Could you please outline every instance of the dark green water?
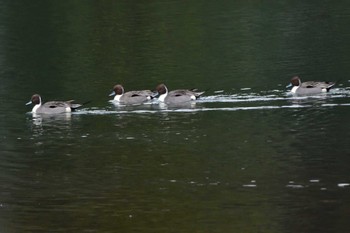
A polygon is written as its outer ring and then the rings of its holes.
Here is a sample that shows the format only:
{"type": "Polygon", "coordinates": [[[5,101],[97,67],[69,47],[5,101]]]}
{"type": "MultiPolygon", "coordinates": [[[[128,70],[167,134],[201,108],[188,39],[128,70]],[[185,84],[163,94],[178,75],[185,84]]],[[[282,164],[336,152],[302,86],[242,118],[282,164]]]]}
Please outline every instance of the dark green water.
{"type": "Polygon", "coordinates": [[[280,1],[266,3],[259,1],[199,1],[4,1],[0,3],[0,162],[0,232],[345,232],[350,231],[350,143],[350,3],[343,1],[280,1]],[[171,89],[196,87],[206,91],[205,96],[194,105],[172,108],[155,104],[135,107],[115,107],[107,96],[115,83],[122,83],[126,89],[153,89],[163,81],[171,89]],[[85,109],[69,115],[32,117],[29,106],[24,106],[33,93],[40,93],[44,100],[93,100],[85,109]],[[298,98],[288,95],[285,86],[296,73],[304,80],[330,80],[338,82],[331,93],[310,98],[298,98]]]}

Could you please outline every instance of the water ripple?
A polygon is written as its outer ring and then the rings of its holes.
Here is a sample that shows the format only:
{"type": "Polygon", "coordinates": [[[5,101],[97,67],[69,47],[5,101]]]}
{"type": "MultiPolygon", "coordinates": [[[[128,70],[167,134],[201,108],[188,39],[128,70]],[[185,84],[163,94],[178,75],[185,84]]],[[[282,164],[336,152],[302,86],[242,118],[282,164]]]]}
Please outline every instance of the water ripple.
{"type": "Polygon", "coordinates": [[[182,105],[173,106],[160,103],[156,100],[145,105],[131,106],[115,106],[115,108],[109,109],[101,109],[97,108],[83,109],[73,113],[77,115],[97,115],[120,114],[152,114],[160,112],[181,112],[185,113],[190,112],[226,111],[266,110],[277,109],[287,109],[310,108],[315,106],[320,107],[329,107],[350,106],[350,103],[337,101],[336,100],[346,101],[349,96],[350,98],[350,90],[343,88],[339,88],[329,93],[310,96],[295,96],[280,90],[275,90],[257,93],[221,94],[205,96],[194,102],[186,103],[182,105]],[[228,104],[230,103],[241,104],[238,106],[221,106],[224,104],[228,104]],[[219,104],[216,106],[212,104],[219,104]]]}

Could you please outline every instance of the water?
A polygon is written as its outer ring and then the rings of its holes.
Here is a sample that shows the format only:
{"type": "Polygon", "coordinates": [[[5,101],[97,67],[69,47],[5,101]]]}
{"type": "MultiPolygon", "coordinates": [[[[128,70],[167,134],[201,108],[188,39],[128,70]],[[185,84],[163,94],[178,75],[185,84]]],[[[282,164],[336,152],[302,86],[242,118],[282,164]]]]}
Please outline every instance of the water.
{"type": "Polygon", "coordinates": [[[346,2],[312,1],[300,3],[285,1],[273,3],[251,2],[187,2],[159,1],[137,2],[122,1],[86,2],[68,2],[13,1],[0,3],[0,99],[2,108],[0,126],[0,232],[347,232],[350,228],[348,221],[350,203],[349,146],[350,83],[349,72],[350,63],[349,36],[350,4],[346,2]],[[121,83],[128,89],[152,89],[163,81],[170,89],[195,87],[207,93],[194,104],[179,106],[163,106],[155,103],[139,106],[113,106],[108,96],[114,84],[121,83]],[[28,107],[24,105],[34,93],[40,93],[44,100],[67,99],[92,102],[75,113],[56,116],[32,116],[28,107]],[[285,88],[292,76],[298,74],[304,80],[325,80],[338,81],[335,87],[329,94],[307,97],[291,97],[285,88]]]}

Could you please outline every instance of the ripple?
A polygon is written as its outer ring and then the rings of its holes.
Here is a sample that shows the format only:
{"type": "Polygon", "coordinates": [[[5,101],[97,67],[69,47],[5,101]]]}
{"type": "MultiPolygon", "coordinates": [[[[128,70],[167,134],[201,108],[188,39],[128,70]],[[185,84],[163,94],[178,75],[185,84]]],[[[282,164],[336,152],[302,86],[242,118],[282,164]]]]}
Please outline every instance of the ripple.
{"type": "Polygon", "coordinates": [[[299,184],[290,184],[286,185],[286,187],[291,188],[297,189],[304,188],[304,186],[299,184]]]}
{"type": "Polygon", "coordinates": [[[343,187],[341,188],[346,187],[350,186],[350,183],[338,183],[337,186],[339,187],[343,187]]]}
{"type": "MultiPolygon", "coordinates": [[[[237,107],[218,107],[206,108],[206,107],[190,109],[190,108],[169,109],[157,110],[124,110],[120,111],[106,110],[81,110],[72,114],[77,115],[98,115],[121,114],[154,114],[159,112],[176,113],[204,112],[213,111],[236,111],[259,110],[284,109],[288,109],[309,108],[314,106],[312,105],[293,104],[291,105],[280,105],[282,106],[274,105],[257,106],[237,107]]],[[[350,106],[350,103],[343,103],[341,104],[322,104],[319,106],[324,107],[348,106],[350,106]]]]}
{"type": "Polygon", "coordinates": [[[255,184],[243,184],[242,187],[250,188],[254,188],[258,186],[255,184]]]}

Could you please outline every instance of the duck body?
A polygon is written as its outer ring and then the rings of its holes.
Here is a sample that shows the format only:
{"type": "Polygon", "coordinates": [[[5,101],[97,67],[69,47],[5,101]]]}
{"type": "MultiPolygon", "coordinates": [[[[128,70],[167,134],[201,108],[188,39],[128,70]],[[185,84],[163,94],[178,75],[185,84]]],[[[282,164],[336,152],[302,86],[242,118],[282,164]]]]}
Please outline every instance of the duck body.
{"type": "Polygon", "coordinates": [[[301,83],[300,77],[296,76],[291,79],[291,85],[294,87],[291,89],[291,93],[301,95],[311,95],[329,92],[329,91],[335,84],[335,82],[331,82],[325,81],[327,82],[317,81],[309,81],[301,83]]]}
{"type": "Polygon", "coordinates": [[[205,92],[199,92],[192,90],[181,89],[175,90],[169,92],[167,88],[164,84],[159,84],[156,89],[159,95],[158,100],[167,104],[176,104],[189,102],[197,99],[205,92]]]}
{"type": "Polygon", "coordinates": [[[74,102],[73,100],[67,101],[51,101],[43,103],[42,104],[41,96],[37,94],[34,94],[31,99],[26,105],[34,104],[34,106],[31,112],[33,113],[44,114],[52,114],[69,113],[82,106],[82,104],[77,104],[72,102],[74,102]]]}
{"type": "Polygon", "coordinates": [[[124,92],[124,89],[122,85],[119,84],[114,86],[113,90],[110,96],[114,96],[114,101],[124,105],[137,105],[142,104],[152,99],[154,94],[153,93],[153,92],[149,90],[145,90],[133,91],[124,92]]]}

